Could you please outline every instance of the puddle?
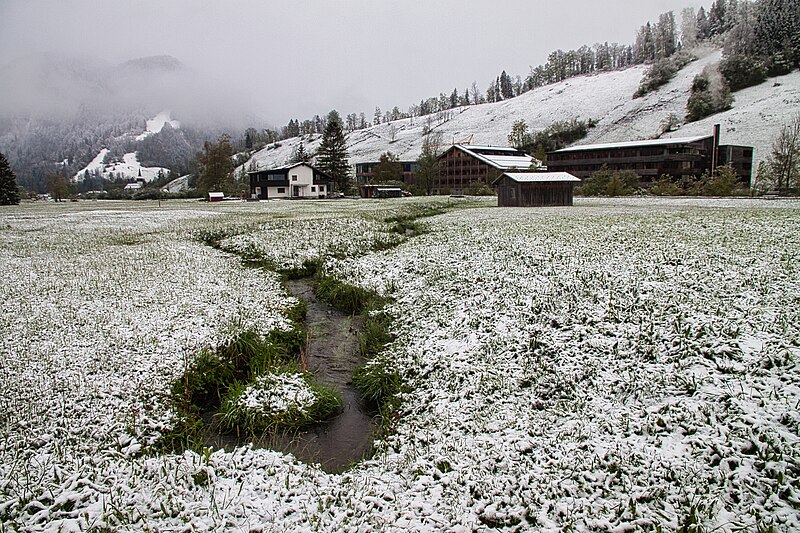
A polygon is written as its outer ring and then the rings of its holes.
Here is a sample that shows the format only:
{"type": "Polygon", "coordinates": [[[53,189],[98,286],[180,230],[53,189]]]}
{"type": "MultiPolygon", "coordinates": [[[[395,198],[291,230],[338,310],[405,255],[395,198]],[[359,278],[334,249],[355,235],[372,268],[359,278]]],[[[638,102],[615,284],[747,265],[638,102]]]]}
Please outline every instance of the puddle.
{"type": "Polygon", "coordinates": [[[273,449],[290,453],[305,463],[320,463],[324,471],[338,474],[371,453],[373,431],[376,425],[350,381],[355,368],[364,362],[359,354],[357,333],[363,327],[363,316],[351,317],[316,299],[310,279],[288,281],[286,285],[289,292],[307,303],[306,327],[310,335],[310,340],[306,363],[308,368],[320,383],[333,387],[340,392],[343,402],[343,409],[339,415],[325,423],[285,433],[257,438],[220,433],[216,423],[210,417],[206,420],[208,431],[205,437],[206,444],[218,448],[230,449],[253,442],[253,446],[273,449]]]}

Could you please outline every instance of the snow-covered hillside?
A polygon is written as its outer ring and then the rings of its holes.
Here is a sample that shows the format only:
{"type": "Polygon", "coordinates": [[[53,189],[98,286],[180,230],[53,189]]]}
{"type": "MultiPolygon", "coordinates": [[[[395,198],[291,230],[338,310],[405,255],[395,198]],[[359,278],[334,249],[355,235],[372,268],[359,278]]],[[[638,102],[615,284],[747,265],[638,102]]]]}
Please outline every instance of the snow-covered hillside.
{"type": "MultiPolygon", "coordinates": [[[[721,61],[721,51],[708,51],[684,68],[667,84],[656,91],[638,99],[632,98],[648,66],[638,66],[625,70],[578,77],[535,89],[520,96],[506,101],[454,109],[440,122],[435,115],[400,120],[349,133],[347,140],[351,164],[378,160],[381,153],[390,151],[402,160],[415,160],[420,153],[426,126],[442,133],[444,143],[457,142],[469,139],[472,144],[487,145],[508,145],[507,137],[515,120],[525,120],[531,131],[542,130],[554,122],[573,118],[597,120],[597,125],[580,144],[656,138],[661,132],[661,122],[672,113],[683,119],[693,79],[706,66],[721,61]]],[[[713,123],[722,124],[722,143],[754,145],[756,160],[764,158],[768,152],[770,142],[782,123],[800,104],[800,73],[796,72],[734,94],[735,99],[731,110],[679,128],[666,135],[677,137],[711,133],[713,123]]],[[[322,136],[313,135],[288,139],[257,152],[245,165],[261,168],[280,165],[288,162],[301,140],[312,154],[319,146],[322,136]]]]}
{"type": "Polygon", "coordinates": [[[136,137],[136,139],[140,141],[153,134],[160,132],[166,123],[168,123],[174,128],[180,128],[180,122],[171,118],[170,111],[166,110],[159,113],[152,119],[146,121],[146,131],[136,137]]]}
{"type": "Polygon", "coordinates": [[[81,181],[91,175],[99,175],[107,179],[134,179],[141,178],[148,182],[153,180],[158,176],[159,172],[168,173],[169,169],[161,167],[146,167],[141,165],[138,160],[135,152],[125,153],[121,161],[117,161],[106,164],[104,162],[108,149],[103,148],[96,158],[74,176],[74,181],[81,181]]]}

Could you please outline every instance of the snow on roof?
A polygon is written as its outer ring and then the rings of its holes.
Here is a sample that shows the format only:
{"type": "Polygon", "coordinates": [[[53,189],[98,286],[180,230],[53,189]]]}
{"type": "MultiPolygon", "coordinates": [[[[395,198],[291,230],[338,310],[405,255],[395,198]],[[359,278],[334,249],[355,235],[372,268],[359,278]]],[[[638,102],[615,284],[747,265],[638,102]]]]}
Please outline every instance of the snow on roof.
{"type": "Polygon", "coordinates": [[[604,143],[575,146],[558,150],[553,153],[557,153],[587,150],[619,148],[647,146],[656,146],[670,144],[683,144],[696,142],[713,137],[709,135],[702,136],[675,138],[653,139],[648,140],[630,141],[611,143],[604,143]]]}
{"type": "Polygon", "coordinates": [[[495,184],[501,180],[506,176],[515,181],[521,183],[533,183],[556,182],[580,182],[580,179],[567,172],[529,172],[525,173],[504,173],[493,183],[495,184]]]}
{"type": "Polygon", "coordinates": [[[264,169],[259,169],[246,172],[249,174],[253,174],[266,172],[277,171],[287,171],[292,169],[296,167],[304,165],[309,167],[314,168],[312,165],[306,162],[296,162],[277,167],[268,168],[264,169]]]}
{"type": "Polygon", "coordinates": [[[209,198],[222,198],[224,197],[224,193],[222,192],[209,192],[208,195],[209,198]]]}
{"type": "Polygon", "coordinates": [[[539,165],[539,161],[527,154],[525,154],[514,148],[502,147],[484,147],[469,145],[454,145],[454,147],[459,149],[497,169],[502,170],[520,168],[528,168],[535,162],[539,165]],[[488,150],[508,152],[506,155],[501,155],[481,154],[476,150],[488,150]]]}

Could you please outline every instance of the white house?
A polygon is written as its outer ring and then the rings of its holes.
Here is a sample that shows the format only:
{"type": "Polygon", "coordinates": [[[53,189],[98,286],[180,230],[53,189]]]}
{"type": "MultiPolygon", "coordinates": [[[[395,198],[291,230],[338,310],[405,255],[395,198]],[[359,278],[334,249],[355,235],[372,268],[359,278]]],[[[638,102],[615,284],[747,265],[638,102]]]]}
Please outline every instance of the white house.
{"type": "Polygon", "coordinates": [[[323,198],[331,192],[332,178],[320,170],[305,162],[300,162],[282,167],[272,169],[252,171],[248,172],[250,180],[251,198],[258,199],[289,198],[323,198]]]}

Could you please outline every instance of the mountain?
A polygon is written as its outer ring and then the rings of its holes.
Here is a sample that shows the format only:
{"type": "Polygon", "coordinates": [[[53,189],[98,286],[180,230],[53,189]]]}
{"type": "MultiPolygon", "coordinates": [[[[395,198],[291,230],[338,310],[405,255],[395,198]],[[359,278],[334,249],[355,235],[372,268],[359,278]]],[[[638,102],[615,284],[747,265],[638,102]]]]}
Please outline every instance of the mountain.
{"type": "Polygon", "coordinates": [[[222,131],[237,131],[252,123],[245,104],[230,96],[225,84],[204,77],[174,57],[162,55],[139,58],[114,65],[91,59],[42,54],[21,58],[0,68],[0,85],[5,89],[0,103],[0,151],[7,155],[21,186],[42,191],[47,174],[63,173],[68,177],[98,169],[96,158],[105,149],[110,160],[120,163],[114,174],[122,177],[138,177],[139,169],[168,167],[180,172],[185,171],[204,141],[215,139],[222,131]],[[130,154],[138,151],[138,161],[134,164],[130,154]]]}
{"type": "MultiPolygon", "coordinates": [[[[701,57],[684,67],[669,83],[641,98],[632,97],[648,67],[643,65],[621,70],[576,77],[534,89],[517,97],[499,102],[458,108],[432,115],[399,120],[352,132],[347,137],[350,164],[377,161],[382,153],[390,151],[402,160],[414,160],[420,155],[426,130],[441,132],[443,143],[465,141],[479,145],[505,146],[514,121],[525,120],[530,131],[540,131],[555,122],[576,118],[598,122],[578,144],[711,134],[714,123],[722,124],[722,143],[754,145],[756,161],[767,157],[771,140],[786,119],[800,107],[800,72],[795,72],[735,93],[733,108],[694,123],[684,124],[662,136],[661,122],[672,113],[683,119],[693,79],[705,66],[720,62],[722,52],[713,49],[698,53],[701,57]]],[[[248,169],[255,165],[261,168],[282,165],[289,161],[301,140],[310,154],[316,151],[321,140],[320,135],[307,135],[274,143],[254,154],[244,166],[248,169]]]]}

